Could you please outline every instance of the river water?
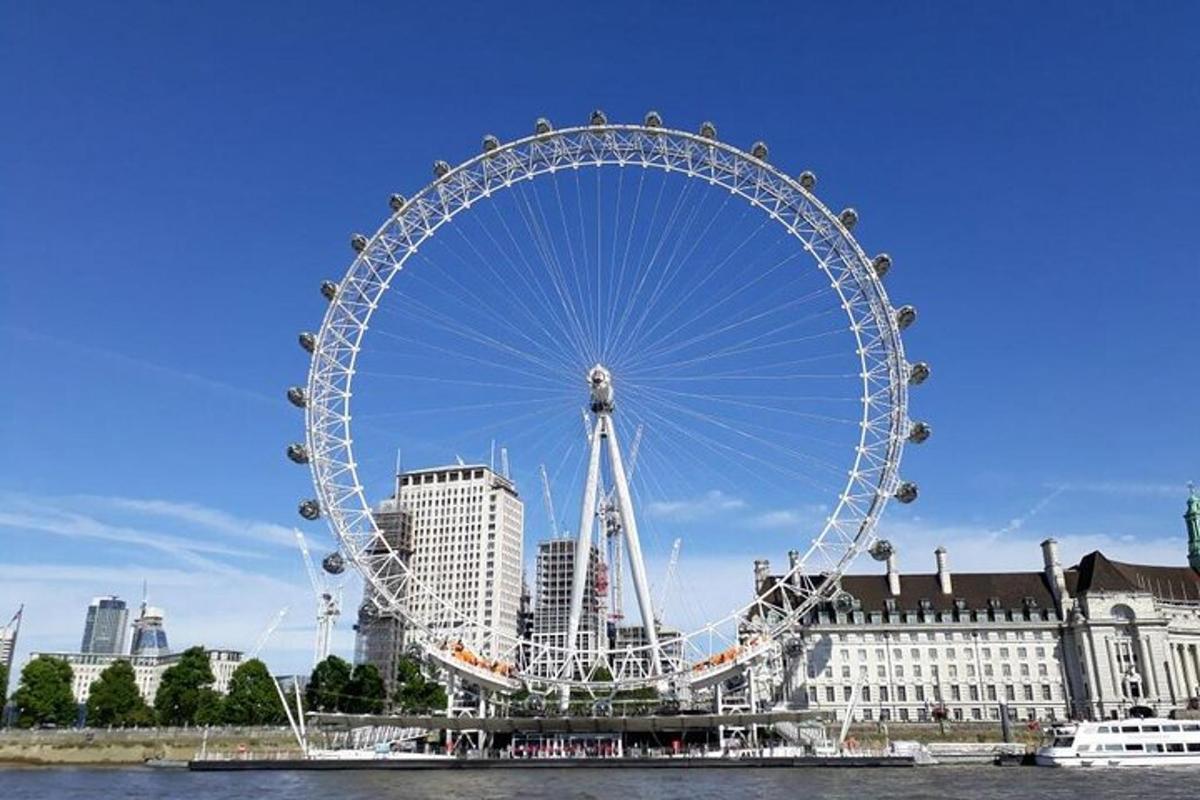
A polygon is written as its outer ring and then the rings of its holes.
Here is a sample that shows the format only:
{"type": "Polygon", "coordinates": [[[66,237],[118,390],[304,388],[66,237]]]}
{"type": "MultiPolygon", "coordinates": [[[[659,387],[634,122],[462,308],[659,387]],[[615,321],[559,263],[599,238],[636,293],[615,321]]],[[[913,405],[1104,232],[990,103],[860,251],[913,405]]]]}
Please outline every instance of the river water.
{"type": "Polygon", "coordinates": [[[1148,800],[1200,797],[1200,768],[1113,770],[1070,770],[1023,767],[959,766],[900,769],[753,769],[607,770],[573,769],[524,771],[378,772],[283,772],[205,773],[143,768],[0,768],[0,800],[85,800],[181,798],[185,800],[257,800],[318,798],[322,800],[484,800],[488,798],[595,798],[599,800],[710,800],[804,799],[900,800],[932,798],[939,800],[991,800],[995,798],[1083,798],[1090,800],[1148,800]]]}

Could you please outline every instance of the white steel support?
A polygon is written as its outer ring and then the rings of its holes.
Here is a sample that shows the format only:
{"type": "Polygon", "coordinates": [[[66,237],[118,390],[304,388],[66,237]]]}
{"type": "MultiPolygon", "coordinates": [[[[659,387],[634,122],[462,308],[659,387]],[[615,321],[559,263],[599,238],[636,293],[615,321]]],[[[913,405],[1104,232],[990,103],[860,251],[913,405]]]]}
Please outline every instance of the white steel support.
{"type": "Polygon", "coordinates": [[[640,543],[636,519],[617,440],[615,428],[612,423],[610,414],[604,413],[599,417],[603,427],[608,430],[608,447],[616,493],[622,519],[622,532],[628,548],[628,558],[636,596],[649,648],[651,675],[661,674],[660,654],[652,604],[640,543]]]}
{"type": "MultiPolygon", "coordinates": [[[[577,641],[590,562],[593,529],[598,510],[597,503],[600,482],[601,452],[606,442],[613,484],[612,494],[615,494],[621,522],[620,529],[628,548],[628,560],[648,646],[651,675],[661,675],[661,663],[654,612],[644,565],[632,499],[612,417],[615,408],[613,387],[610,372],[599,364],[589,370],[588,381],[591,392],[591,408],[596,420],[589,425],[590,447],[573,568],[572,590],[566,647],[565,676],[569,681],[573,677],[578,647],[577,641]]],[[[560,696],[560,708],[565,710],[569,700],[569,687],[563,686],[560,696]]],[[[598,638],[603,638],[604,631],[597,631],[598,638]]],[[[580,664],[585,672],[588,665],[580,664]]]]}
{"type": "MultiPolygon", "coordinates": [[[[595,521],[600,467],[601,441],[604,427],[598,422],[592,427],[588,471],[586,477],[574,558],[571,603],[569,615],[565,665],[567,679],[573,678],[577,647],[577,639],[588,572],[593,525],[595,521]]],[[[560,707],[565,710],[569,700],[569,687],[563,686],[560,698],[560,707]]]]}

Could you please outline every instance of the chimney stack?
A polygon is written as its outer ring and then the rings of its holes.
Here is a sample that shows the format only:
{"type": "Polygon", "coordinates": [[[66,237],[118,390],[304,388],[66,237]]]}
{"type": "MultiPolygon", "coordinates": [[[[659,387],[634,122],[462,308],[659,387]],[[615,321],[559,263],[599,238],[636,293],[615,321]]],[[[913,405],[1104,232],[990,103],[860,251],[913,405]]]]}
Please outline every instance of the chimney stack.
{"type": "Polygon", "coordinates": [[[1061,564],[1057,541],[1049,537],[1041,543],[1044,566],[1044,574],[1051,588],[1059,615],[1063,616],[1066,594],[1065,575],[1061,564]]]}
{"type": "Polygon", "coordinates": [[[937,575],[940,587],[941,593],[945,595],[949,595],[953,593],[951,576],[948,567],[947,556],[947,552],[944,547],[940,546],[935,550],[935,555],[937,567],[937,575]]]}
{"type": "Polygon", "coordinates": [[[758,593],[764,590],[766,581],[769,575],[770,564],[769,560],[763,559],[754,560],[754,569],[755,591],[758,593]]]}
{"type": "Polygon", "coordinates": [[[793,588],[799,588],[801,581],[801,576],[798,569],[800,562],[800,554],[798,550],[791,550],[788,552],[790,575],[790,583],[793,588]]]}
{"type": "Polygon", "coordinates": [[[888,555],[886,562],[887,574],[887,578],[889,593],[892,597],[897,597],[901,594],[900,577],[897,567],[897,556],[894,548],[888,555]]]}

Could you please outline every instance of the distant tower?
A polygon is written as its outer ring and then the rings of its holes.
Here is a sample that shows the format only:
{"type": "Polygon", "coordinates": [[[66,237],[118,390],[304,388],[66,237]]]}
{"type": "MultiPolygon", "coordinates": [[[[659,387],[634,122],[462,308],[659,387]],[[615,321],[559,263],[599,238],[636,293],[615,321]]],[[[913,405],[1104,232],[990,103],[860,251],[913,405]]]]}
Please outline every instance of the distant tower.
{"type": "Polygon", "coordinates": [[[164,612],[160,609],[148,606],[146,590],[144,585],[143,596],[139,616],[134,622],[130,654],[134,656],[159,656],[166,655],[170,652],[164,625],[164,612]]]}
{"type": "Polygon", "coordinates": [[[1195,571],[1200,572],[1200,498],[1197,494],[1195,485],[1191,484],[1189,498],[1187,502],[1187,509],[1184,516],[1188,532],[1188,558],[1189,564],[1195,571]]]}
{"type": "MultiPolygon", "coordinates": [[[[12,677],[12,665],[24,606],[21,606],[8,624],[0,627],[0,668],[4,668],[9,679],[12,677]]],[[[7,685],[0,684],[0,706],[7,695],[7,685]]]]}
{"type": "Polygon", "coordinates": [[[97,654],[120,655],[124,653],[125,635],[128,613],[125,601],[115,596],[102,596],[94,599],[88,608],[80,652],[97,654]]]}

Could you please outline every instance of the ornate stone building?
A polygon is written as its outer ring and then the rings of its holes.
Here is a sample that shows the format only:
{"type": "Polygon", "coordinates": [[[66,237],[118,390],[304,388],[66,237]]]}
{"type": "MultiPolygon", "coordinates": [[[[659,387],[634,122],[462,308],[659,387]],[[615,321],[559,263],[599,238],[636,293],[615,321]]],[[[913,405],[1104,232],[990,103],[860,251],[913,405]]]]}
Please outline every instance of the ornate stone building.
{"type": "MultiPolygon", "coordinates": [[[[1114,562],[1098,551],[1085,555],[1076,566],[1063,568],[1055,540],[1042,542],[1042,570],[1012,573],[952,573],[945,548],[936,550],[936,572],[900,575],[893,553],[883,575],[847,575],[840,582],[850,602],[815,609],[782,647],[770,671],[775,674],[773,703],[827,711],[841,718],[858,690],[853,714],[857,720],[923,721],[943,711],[950,720],[996,720],[1003,707],[1015,719],[1099,718],[1125,714],[1133,705],[1146,705],[1163,714],[1196,703],[1200,693],[1200,497],[1191,494],[1186,512],[1190,566],[1153,566],[1114,562]]],[[[756,563],[756,587],[789,591],[764,561],[756,563]]]]}

